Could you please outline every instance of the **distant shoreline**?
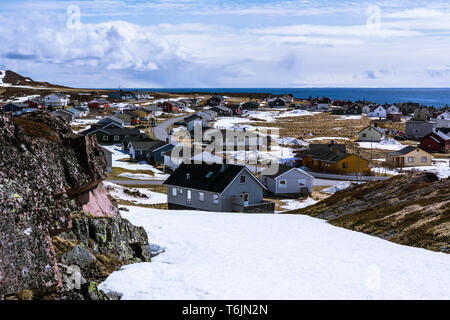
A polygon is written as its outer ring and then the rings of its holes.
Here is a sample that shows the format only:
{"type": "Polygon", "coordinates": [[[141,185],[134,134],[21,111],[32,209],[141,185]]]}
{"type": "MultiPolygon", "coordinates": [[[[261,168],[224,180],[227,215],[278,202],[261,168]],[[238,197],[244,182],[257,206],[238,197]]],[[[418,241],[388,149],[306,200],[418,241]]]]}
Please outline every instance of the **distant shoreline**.
{"type": "MultiPolygon", "coordinates": [[[[296,99],[308,99],[308,97],[327,97],[333,100],[369,101],[379,104],[408,103],[406,102],[418,103],[425,106],[429,106],[442,107],[450,104],[450,88],[127,88],[129,89],[121,88],[125,91],[143,91],[159,93],[176,94],[196,94],[200,95],[217,94],[233,97],[243,97],[247,96],[252,97],[261,96],[258,98],[263,98],[273,95],[278,95],[293,94],[296,99]]],[[[115,91],[120,89],[110,89],[97,89],[100,90],[111,90],[115,91]]]]}

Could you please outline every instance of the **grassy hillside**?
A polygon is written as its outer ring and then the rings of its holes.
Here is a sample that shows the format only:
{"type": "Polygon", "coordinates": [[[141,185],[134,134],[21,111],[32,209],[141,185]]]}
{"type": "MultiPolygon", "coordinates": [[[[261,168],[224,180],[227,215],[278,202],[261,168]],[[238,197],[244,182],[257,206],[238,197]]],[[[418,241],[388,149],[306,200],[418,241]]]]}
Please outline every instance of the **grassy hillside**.
{"type": "Polygon", "coordinates": [[[401,244],[425,248],[431,250],[450,253],[450,179],[440,180],[432,173],[417,172],[404,175],[400,175],[384,181],[369,183],[339,192],[332,196],[310,207],[289,212],[289,214],[304,214],[328,220],[331,224],[376,236],[401,244]]]}

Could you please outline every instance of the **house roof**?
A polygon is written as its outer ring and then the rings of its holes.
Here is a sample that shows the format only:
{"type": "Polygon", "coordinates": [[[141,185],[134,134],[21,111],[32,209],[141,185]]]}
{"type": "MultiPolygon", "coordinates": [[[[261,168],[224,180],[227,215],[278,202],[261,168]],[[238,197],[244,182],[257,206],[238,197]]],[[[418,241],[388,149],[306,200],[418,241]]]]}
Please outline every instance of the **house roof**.
{"type": "Polygon", "coordinates": [[[119,128],[121,129],[113,128],[103,128],[105,129],[100,129],[98,130],[107,133],[105,134],[112,135],[123,135],[136,136],[140,135],[140,130],[135,128],[119,128]]]}
{"type": "Polygon", "coordinates": [[[339,144],[332,143],[328,144],[310,144],[309,149],[299,154],[300,157],[309,156],[315,159],[328,162],[337,162],[350,156],[346,151],[346,146],[343,144],[339,144]]]}
{"type": "Polygon", "coordinates": [[[222,111],[231,113],[232,111],[231,109],[225,106],[215,106],[211,108],[213,110],[218,109],[222,111]]]}
{"type": "Polygon", "coordinates": [[[217,193],[222,193],[240,173],[244,170],[250,173],[257,182],[262,185],[245,167],[246,166],[235,165],[209,164],[188,164],[182,163],[170,176],[164,183],[166,185],[170,185],[200,190],[217,193]]]}
{"type": "Polygon", "coordinates": [[[277,173],[272,175],[267,175],[261,174],[265,177],[272,178],[274,179],[292,170],[296,170],[300,171],[306,175],[312,178],[313,178],[311,175],[304,171],[298,168],[290,167],[291,166],[280,165],[277,173]]]}
{"type": "Polygon", "coordinates": [[[167,144],[167,143],[162,141],[156,140],[149,140],[145,141],[131,141],[130,143],[134,150],[148,150],[152,151],[157,149],[167,144]]]}
{"type": "Polygon", "coordinates": [[[408,146],[398,151],[388,153],[389,156],[400,156],[408,154],[417,149],[418,149],[417,147],[413,146],[408,146]]]}
{"type": "Polygon", "coordinates": [[[368,126],[360,131],[358,132],[361,132],[369,128],[373,129],[381,134],[384,134],[385,132],[385,130],[379,127],[376,127],[372,125],[368,126]]]}
{"type": "Polygon", "coordinates": [[[439,131],[443,132],[443,133],[448,135],[450,132],[450,128],[438,128],[435,130],[439,131]]]}

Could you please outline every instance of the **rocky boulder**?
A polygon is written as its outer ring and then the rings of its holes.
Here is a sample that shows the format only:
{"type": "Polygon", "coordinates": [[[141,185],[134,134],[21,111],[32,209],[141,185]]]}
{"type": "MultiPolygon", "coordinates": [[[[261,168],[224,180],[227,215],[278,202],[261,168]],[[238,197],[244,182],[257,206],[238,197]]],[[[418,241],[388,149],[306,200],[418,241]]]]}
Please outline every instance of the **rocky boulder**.
{"type": "MultiPolygon", "coordinates": [[[[62,241],[73,241],[74,245],[69,252],[64,252],[64,259],[67,264],[78,263],[82,269],[87,268],[102,255],[107,259],[115,261],[114,267],[131,261],[148,260],[146,255],[138,250],[146,251],[148,245],[146,235],[139,229],[135,229],[125,220],[121,219],[116,205],[112,203],[108,194],[102,184],[107,175],[106,159],[94,136],[80,136],[73,134],[70,126],[61,119],[48,112],[37,112],[20,117],[12,118],[0,113],[0,292],[0,298],[24,292],[32,291],[35,295],[51,294],[63,287],[63,277],[60,272],[57,258],[62,259],[62,251],[54,252],[54,237],[63,233],[62,241]],[[85,213],[85,218],[72,219],[73,214],[85,213]],[[108,256],[113,253],[118,255],[120,262],[108,256]],[[125,244],[129,245],[127,250],[121,251],[125,244]]],[[[104,274],[100,271],[92,273],[96,275],[104,274]]]]}

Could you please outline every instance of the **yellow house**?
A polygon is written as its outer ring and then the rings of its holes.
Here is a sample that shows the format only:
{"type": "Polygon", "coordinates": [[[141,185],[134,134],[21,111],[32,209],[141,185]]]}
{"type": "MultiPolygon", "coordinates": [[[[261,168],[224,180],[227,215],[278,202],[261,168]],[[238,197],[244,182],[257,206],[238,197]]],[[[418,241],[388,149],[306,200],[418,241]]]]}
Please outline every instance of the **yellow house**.
{"type": "Polygon", "coordinates": [[[398,151],[389,153],[388,154],[386,160],[386,164],[390,166],[397,167],[405,167],[426,166],[431,166],[432,156],[428,153],[421,149],[417,147],[412,146],[408,146],[398,151]]]}
{"type": "Polygon", "coordinates": [[[370,173],[369,162],[365,159],[353,154],[347,154],[345,145],[332,143],[330,144],[310,144],[309,149],[299,155],[302,161],[303,165],[313,171],[334,174],[346,174],[351,175],[360,173],[364,175],[370,173]]]}

